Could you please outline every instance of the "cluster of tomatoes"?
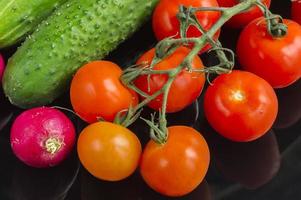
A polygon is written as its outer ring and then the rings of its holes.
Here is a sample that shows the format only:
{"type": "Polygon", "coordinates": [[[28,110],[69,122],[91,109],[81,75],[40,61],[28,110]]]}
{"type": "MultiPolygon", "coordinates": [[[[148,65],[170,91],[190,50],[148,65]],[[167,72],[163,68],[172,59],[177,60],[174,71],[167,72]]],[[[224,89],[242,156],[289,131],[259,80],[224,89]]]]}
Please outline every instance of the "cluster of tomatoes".
{"type": "MultiPolygon", "coordinates": [[[[134,172],[139,165],[142,177],[150,187],[162,194],[170,196],[180,196],[189,193],[201,183],[207,171],[209,165],[210,155],[207,143],[200,133],[191,127],[181,126],[168,127],[168,137],[166,142],[159,144],[151,139],[142,152],[142,147],[136,135],[125,127],[113,123],[116,117],[139,104],[139,100],[147,97],[139,95],[121,83],[122,71],[118,65],[108,61],[96,61],[83,66],[76,74],[73,79],[70,92],[72,105],[75,111],[82,119],[91,124],[83,130],[78,139],[78,154],[82,164],[91,174],[103,180],[116,181],[126,178],[134,172]],[[96,122],[103,119],[107,122],[96,122]]],[[[287,33],[280,37],[275,38],[268,31],[266,22],[262,16],[262,12],[256,5],[249,10],[235,16],[228,21],[225,25],[234,28],[243,28],[238,41],[237,50],[238,59],[244,71],[240,70],[234,70],[230,73],[219,75],[209,86],[205,92],[204,109],[207,120],[218,133],[231,140],[241,142],[252,141],[264,135],[271,127],[276,119],[278,108],[278,102],[273,88],[282,88],[292,84],[301,77],[301,26],[295,21],[283,19],[282,23],[287,26],[287,33]]],[[[178,37],[180,25],[176,16],[180,5],[196,7],[231,7],[239,3],[234,0],[161,0],[153,13],[153,29],[158,41],[171,36],[178,37]]],[[[205,81],[205,74],[197,72],[184,70],[174,79],[168,94],[166,109],[168,113],[180,111],[196,100],[200,95],[203,89],[205,81]]],[[[133,83],[143,94],[152,95],[162,88],[169,78],[166,74],[153,74],[149,76],[141,74],[133,83]]],[[[154,66],[153,70],[169,70],[177,67],[190,52],[189,48],[182,46],[154,66]]],[[[220,12],[204,11],[196,13],[196,17],[205,30],[209,30],[221,16],[220,12]]],[[[155,49],[151,49],[138,59],[137,64],[145,64],[150,65],[155,55],[155,49]]],[[[147,105],[158,112],[162,107],[163,93],[156,98],[147,105]]],[[[204,69],[203,63],[199,57],[195,56],[191,64],[192,69],[204,69]]],[[[190,27],[187,32],[187,37],[200,37],[201,33],[196,27],[190,27]]],[[[295,1],[293,5],[293,17],[301,22],[299,13],[295,11],[301,4],[295,1]]],[[[263,2],[268,7],[272,1],[264,0],[263,2]]],[[[216,32],[214,39],[218,38],[220,32],[216,32]]],[[[202,51],[206,51],[211,46],[207,45],[202,51]]]]}
{"type": "MultiPolygon", "coordinates": [[[[201,183],[207,172],[210,160],[210,154],[208,146],[201,133],[191,127],[183,126],[173,126],[167,127],[167,139],[161,142],[151,139],[143,149],[138,137],[130,130],[119,123],[131,109],[137,107],[139,103],[162,89],[169,79],[168,75],[163,73],[143,74],[137,76],[133,83],[138,90],[133,90],[122,82],[123,70],[117,65],[109,61],[95,61],[85,65],[78,70],[72,81],[70,91],[71,103],[76,114],[89,124],[80,134],[77,144],[78,155],[83,166],[93,175],[101,180],[112,181],[118,181],[127,178],[139,167],[142,177],[151,188],[160,193],[169,196],[181,196],[189,193],[201,183]]],[[[205,92],[203,108],[207,119],[211,126],[219,133],[232,141],[243,142],[252,141],[264,135],[272,126],[276,118],[278,110],[278,101],[273,88],[284,88],[297,81],[301,75],[301,27],[297,22],[301,23],[301,16],[299,12],[301,4],[294,0],[292,11],[293,20],[285,19],[277,21],[287,27],[286,33],[276,37],[269,32],[261,9],[255,6],[248,10],[231,18],[225,25],[234,28],[242,28],[237,46],[237,56],[243,70],[234,70],[230,73],[218,75],[208,87],[205,92]]],[[[191,61],[191,70],[183,69],[174,79],[168,92],[166,107],[166,113],[178,112],[197,100],[204,88],[206,77],[204,73],[199,72],[206,68],[197,54],[191,61]]],[[[153,28],[155,35],[159,41],[168,37],[179,38],[180,23],[177,18],[180,4],[189,7],[231,7],[237,5],[241,1],[233,0],[160,0],[153,14],[153,28]]],[[[187,46],[181,46],[154,66],[153,71],[166,71],[171,70],[179,66],[192,50],[187,46]]],[[[219,20],[222,15],[220,11],[199,11],[194,14],[202,27],[207,31],[219,20]]],[[[136,62],[137,66],[150,66],[156,54],[156,49],[151,49],[143,54],[136,62]]],[[[156,111],[161,111],[164,101],[164,94],[160,94],[146,104],[156,111]]],[[[48,147],[49,152],[56,152],[63,145],[60,141],[50,140],[48,147]]],[[[201,32],[195,27],[189,27],[187,37],[201,37],[201,32]]],[[[271,0],[261,0],[266,6],[270,6],[271,0]]],[[[207,44],[200,53],[204,53],[211,47],[207,44]]],[[[213,39],[218,40],[220,32],[218,30],[213,39]]],[[[74,135],[70,125],[67,130],[71,130],[73,139],[74,135]]],[[[20,140],[13,140],[16,145],[20,140]]],[[[70,144],[75,141],[70,139],[70,144]]]]}

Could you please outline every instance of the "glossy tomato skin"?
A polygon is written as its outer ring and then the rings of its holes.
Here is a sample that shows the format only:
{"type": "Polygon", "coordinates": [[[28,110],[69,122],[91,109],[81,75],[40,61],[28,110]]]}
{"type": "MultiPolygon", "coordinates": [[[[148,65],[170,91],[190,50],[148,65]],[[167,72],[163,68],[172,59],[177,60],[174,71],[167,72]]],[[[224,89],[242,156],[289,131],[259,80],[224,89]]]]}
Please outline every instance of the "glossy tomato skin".
{"type": "Polygon", "coordinates": [[[79,158],[84,167],[94,176],[102,180],[111,181],[119,181],[131,175],[136,169],[138,165],[141,153],[141,145],[137,136],[128,129],[119,125],[108,122],[97,122],[86,127],[81,133],[78,140],[77,149],[79,158]]]}
{"type": "Polygon", "coordinates": [[[301,1],[295,0],[297,1],[292,1],[291,15],[292,19],[300,24],[301,24],[301,1]]]}
{"type": "MultiPolygon", "coordinates": [[[[179,39],[180,35],[180,25],[178,20],[176,16],[179,11],[179,5],[183,5],[187,7],[191,6],[194,7],[218,7],[218,4],[216,0],[160,0],[153,14],[152,23],[154,32],[157,40],[161,40],[165,38],[174,36],[179,39]]],[[[197,12],[196,14],[197,18],[202,26],[203,26],[205,30],[209,30],[220,17],[220,12],[210,12],[206,11],[204,12],[197,12]]],[[[188,29],[187,36],[190,37],[197,37],[201,36],[201,32],[193,26],[188,29]]],[[[208,44],[200,53],[204,52],[210,48],[208,44]]],[[[220,30],[215,34],[214,39],[217,39],[219,36],[220,30]]]]}
{"type": "Polygon", "coordinates": [[[205,176],[209,166],[210,156],[208,145],[202,135],[193,128],[185,126],[173,126],[168,128],[169,137],[165,144],[160,145],[151,140],[146,146],[142,155],[140,166],[140,171],[145,182],[154,190],[164,195],[171,196],[182,196],[191,192],[201,183],[205,176]]]}
{"type": "Polygon", "coordinates": [[[254,140],[265,134],[272,126],[276,118],[278,110],[278,103],[276,95],[272,87],[263,79],[249,72],[239,71],[233,71],[232,73],[220,75],[213,81],[213,85],[209,86],[205,93],[204,102],[204,109],[206,118],[212,127],[221,135],[233,141],[242,142],[246,142],[254,140]]]}
{"type": "MultiPolygon", "coordinates": [[[[182,71],[176,78],[172,84],[169,93],[167,103],[167,112],[171,113],[179,111],[183,109],[192,103],[197,99],[201,92],[203,88],[205,80],[204,74],[194,72],[182,71]]],[[[148,86],[147,75],[143,75],[138,77],[134,82],[137,87],[141,90],[150,95],[154,94],[154,93],[162,88],[168,79],[168,75],[151,75],[150,80],[150,90],[148,90],[148,86]]],[[[176,68],[190,52],[190,49],[184,47],[180,47],[172,54],[156,65],[154,66],[153,70],[166,70],[176,68]]],[[[155,49],[151,49],[140,57],[136,64],[146,63],[150,64],[155,54],[155,49]]],[[[163,95],[160,95],[155,99],[148,104],[148,106],[156,110],[158,110],[162,107],[163,95]]],[[[192,65],[193,69],[203,69],[204,67],[202,61],[197,55],[193,60],[192,65]]]]}
{"type": "MultiPolygon", "coordinates": [[[[263,13],[258,6],[255,6],[245,12],[243,12],[232,17],[226,24],[228,26],[232,28],[242,28],[255,19],[263,16],[263,13]]],[[[239,2],[239,0],[217,0],[219,5],[222,7],[232,7],[238,4],[239,2]]],[[[270,6],[271,2],[271,0],[262,0],[262,4],[263,3],[268,7],[270,6]]]]}
{"type": "Polygon", "coordinates": [[[289,86],[300,78],[301,74],[301,61],[300,57],[301,53],[301,26],[293,21],[285,19],[284,22],[289,28],[286,36],[279,38],[272,38],[268,33],[266,29],[266,25],[264,22],[258,23],[263,18],[260,18],[250,23],[242,32],[240,35],[237,46],[237,53],[240,64],[246,70],[254,73],[268,81],[274,88],[281,88],[289,86]]]}
{"type": "Polygon", "coordinates": [[[135,106],[138,102],[138,98],[137,94],[127,88],[121,83],[119,79],[122,73],[122,71],[119,66],[111,62],[107,61],[94,61],[84,66],[78,70],[73,79],[71,85],[70,93],[71,101],[73,107],[76,113],[80,115],[82,119],[89,123],[97,122],[98,118],[102,118],[108,121],[113,121],[117,113],[124,110],[128,109],[130,105],[135,106]]]}

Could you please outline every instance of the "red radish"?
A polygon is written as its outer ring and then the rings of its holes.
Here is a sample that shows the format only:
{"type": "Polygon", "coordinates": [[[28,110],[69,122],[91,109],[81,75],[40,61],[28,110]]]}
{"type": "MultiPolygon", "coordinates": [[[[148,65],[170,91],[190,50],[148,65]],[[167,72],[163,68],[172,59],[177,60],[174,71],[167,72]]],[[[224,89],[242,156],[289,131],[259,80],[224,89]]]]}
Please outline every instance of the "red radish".
{"type": "Polygon", "coordinates": [[[4,60],[1,54],[0,55],[0,84],[1,86],[1,82],[4,70],[5,65],[4,60]]]}
{"type": "Polygon", "coordinates": [[[25,111],[17,117],[12,126],[10,139],[13,151],[18,158],[26,164],[33,167],[42,168],[55,166],[65,159],[72,149],[75,142],[75,129],[71,121],[60,111],[56,109],[47,107],[40,107],[25,111]]]}

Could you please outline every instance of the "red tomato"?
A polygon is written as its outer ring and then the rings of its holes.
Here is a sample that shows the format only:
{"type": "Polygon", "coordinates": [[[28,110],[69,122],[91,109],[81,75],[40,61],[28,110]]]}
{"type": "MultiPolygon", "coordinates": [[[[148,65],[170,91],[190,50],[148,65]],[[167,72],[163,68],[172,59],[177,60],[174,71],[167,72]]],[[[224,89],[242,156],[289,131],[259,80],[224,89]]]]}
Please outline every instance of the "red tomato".
{"type": "Polygon", "coordinates": [[[210,160],[210,155],[208,146],[202,135],[193,128],[184,126],[173,126],[168,128],[169,137],[165,144],[158,144],[151,140],[145,148],[141,158],[140,171],[144,180],[151,188],[160,193],[169,196],[181,196],[189,193],[197,187],[203,180],[207,172],[210,160]]]}
{"type": "Polygon", "coordinates": [[[84,167],[94,176],[100,179],[110,181],[116,181],[124,179],[133,173],[137,168],[141,153],[141,145],[137,136],[128,129],[119,125],[107,122],[97,122],[86,127],[79,136],[77,148],[79,158],[84,167]]]}
{"type": "MultiPolygon", "coordinates": [[[[241,28],[245,26],[253,20],[259,17],[263,16],[263,13],[258,6],[255,6],[250,9],[246,11],[236,15],[231,18],[226,24],[227,25],[230,27],[235,28],[241,28]]],[[[217,0],[220,6],[223,7],[232,7],[238,4],[239,2],[239,0],[217,0]]],[[[268,7],[270,6],[271,2],[271,0],[262,0],[262,4],[263,3],[268,7]]]]}
{"type": "Polygon", "coordinates": [[[123,71],[115,64],[111,62],[105,61],[94,61],[84,66],[78,70],[73,79],[71,85],[70,93],[71,101],[73,107],[76,113],[80,115],[82,119],[90,123],[96,122],[98,118],[102,118],[108,121],[113,121],[117,113],[124,110],[128,109],[131,105],[135,106],[138,102],[137,94],[131,91],[122,84],[119,79],[123,71]]]}
{"type": "Polygon", "coordinates": [[[288,32],[284,37],[278,38],[272,38],[266,29],[266,25],[263,20],[260,24],[259,21],[263,18],[259,18],[251,23],[244,29],[240,35],[237,46],[237,50],[238,58],[243,68],[246,70],[254,73],[268,81],[274,88],[282,88],[292,84],[300,78],[301,74],[301,61],[300,57],[301,53],[301,26],[295,22],[290,20],[284,20],[284,22],[288,28],[288,32]]]}
{"type": "Polygon", "coordinates": [[[296,1],[292,1],[292,6],[291,11],[292,19],[300,24],[301,24],[301,1],[299,0],[294,0],[296,1]]]}
{"type": "Polygon", "coordinates": [[[204,109],[206,118],[210,124],[218,133],[231,140],[241,142],[245,142],[254,140],[265,134],[272,126],[276,118],[278,109],[278,103],[276,95],[272,87],[263,79],[249,72],[239,71],[233,71],[232,73],[220,75],[213,81],[213,85],[209,86],[205,94],[204,101],[204,109]]]}
{"type": "MultiPolygon", "coordinates": [[[[176,112],[181,110],[192,103],[197,99],[201,92],[203,88],[205,80],[204,74],[200,73],[184,71],[184,69],[175,79],[170,89],[167,102],[167,113],[176,112]],[[184,95],[178,95],[180,94],[186,94],[184,95]]],[[[148,90],[148,86],[147,75],[139,76],[135,81],[135,85],[141,90],[150,95],[154,94],[156,92],[162,88],[168,79],[168,75],[151,75],[150,80],[150,90],[148,90]]],[[[184,47],[180,47],[172,54],[156,65],[154,66],[153,70],[166,70],[176,68],[184,59],[189,53],[190,49],[184,47]]],[[[137,64],[145,63],[150,64],[153,58],[155,53],[155,49],[151,49],[151,50],[145,53],[137,62],[137,64]]],[[[155,99],[148,104],[148,106],[156,110],[158,110],[162,107],[163,95],[160,95],[155,99]]],[[[193,69],[201,69],[204,67],[200,58],[197,55],[193,60],[192,65],[193,69]]]]}
{"type": "MultiPolygon", "coordinates": [[[[155,35],[158,40],[161,40],[167,37],[176,36],[176,38],[180,38],[180,25],[178,20],[176,16],[179,11],[179,5],[183,5],[187,7],[191,6],[196,7],[217,7],[218,5],[217,0],[161,0],[158,4],[154,12],[152,24],[153,24],[153,28],[155,35]]],[[[220,16],[220,12],[203,11],[205,12],[197,12],[196,14],[197,18],[202,26],[203,26],[205,30],[209,30],[213,26],[220,16]]],[[[201,32],[196,28],[191,26],[188,30],[187,37],[197,37],[201,36],[201,32]]],[[[201,52],[204,52],[210,48],[208,44],[201,52]]],[[[217,32],[214,37],[214,40],[218,38],[220,32],[217,32]]]]}

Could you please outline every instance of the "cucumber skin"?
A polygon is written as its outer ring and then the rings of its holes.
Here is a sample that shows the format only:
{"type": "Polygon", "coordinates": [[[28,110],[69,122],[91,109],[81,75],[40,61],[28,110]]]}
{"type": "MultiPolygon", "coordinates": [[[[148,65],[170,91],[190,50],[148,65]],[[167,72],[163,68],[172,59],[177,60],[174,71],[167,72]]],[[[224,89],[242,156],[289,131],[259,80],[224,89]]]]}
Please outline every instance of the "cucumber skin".
{"type": "Polygon", "coordinates": [[[13,45],[21,40],[25,38],[25,36],[32,32],[37,25],[44,19],[48,16],[61,4],[67,0],[0,0],[0,48],[7,47],[13,45]]]}
{"type": "Polygon", "coordinates": [[[73,0],[65,3],[52,14],[48,19],[44,21],[38,26],[36,31],[31,35],[17,51],[8,62],[3,79],[3,88],[6,95],[12,104],[22,108],[28,108],[50,104],[55,99],[63,93],[69,85],[71,79],[76,70],[89,61],[98,60],[103,58],[142,25],[150,15],[158,0],[73,0]]]}

